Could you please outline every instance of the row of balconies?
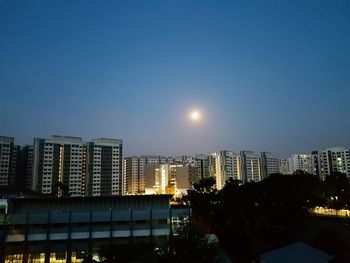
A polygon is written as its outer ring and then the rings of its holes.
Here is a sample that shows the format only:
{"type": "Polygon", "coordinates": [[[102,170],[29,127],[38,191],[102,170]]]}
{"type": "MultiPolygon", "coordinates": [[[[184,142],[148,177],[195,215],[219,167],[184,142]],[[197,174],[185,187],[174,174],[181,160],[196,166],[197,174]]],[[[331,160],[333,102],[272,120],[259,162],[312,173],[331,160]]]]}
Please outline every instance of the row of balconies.
{"type": "Polygon", "coordinates": [[[83,239],[92,238],[99,238],[140,237],[164,235],[169,235],[173,220],[177,221],[181,217],[186,217],[190,215],[191,211],[187,208],[183,209],[158,209],[113,211],[99,212],[79,212],[65,213],[57,212],[30,214],[17,214],[7,215],[0,224],[0,228],[5,242],[41,241],[50,240],[83,239]]]}

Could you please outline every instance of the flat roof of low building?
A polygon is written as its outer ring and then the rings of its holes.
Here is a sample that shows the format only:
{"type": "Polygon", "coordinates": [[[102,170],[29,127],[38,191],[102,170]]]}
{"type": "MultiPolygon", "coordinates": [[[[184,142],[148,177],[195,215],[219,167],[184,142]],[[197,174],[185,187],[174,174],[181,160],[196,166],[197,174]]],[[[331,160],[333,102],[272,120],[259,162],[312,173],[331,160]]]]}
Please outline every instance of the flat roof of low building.
{"type": "Polygon", "coordinates": [[[269,252],[265,253],[260,256],[262,263],[281,263],[279,262],[288,263],[325,263],[334,258],[333,256],[326,253],[305,243],[301,242],[296,242],[278,249],[273,250],[269,252]]]}
{"type": "Polygon", "coordinates": [[[170,208],[170,200],[172,195],[133,195],[128,196],[109,196],[87,197],[55,197],[33,198],[19,198],[9,199],[9,213],[13,214],[30,212],[33,213],[44,213],[54,211],[66,212],[93,211],[121,210],[125,210],[130,208],[134,210],[142,210],[148,207],[154,209],[166,209],[170,208]]]}

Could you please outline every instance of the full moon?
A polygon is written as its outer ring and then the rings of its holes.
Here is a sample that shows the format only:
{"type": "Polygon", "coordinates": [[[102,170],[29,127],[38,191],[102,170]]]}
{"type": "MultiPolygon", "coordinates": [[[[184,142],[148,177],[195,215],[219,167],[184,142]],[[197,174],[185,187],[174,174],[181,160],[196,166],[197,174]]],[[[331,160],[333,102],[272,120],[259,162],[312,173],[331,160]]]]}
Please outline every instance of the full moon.
{"type": "Polygon", "coordinates": [[[190,119],[195,122],[196,122],[200,121],[201,117],[201,115],[199,111],[198,110],[194,110],[190,112],[190,119]]]}

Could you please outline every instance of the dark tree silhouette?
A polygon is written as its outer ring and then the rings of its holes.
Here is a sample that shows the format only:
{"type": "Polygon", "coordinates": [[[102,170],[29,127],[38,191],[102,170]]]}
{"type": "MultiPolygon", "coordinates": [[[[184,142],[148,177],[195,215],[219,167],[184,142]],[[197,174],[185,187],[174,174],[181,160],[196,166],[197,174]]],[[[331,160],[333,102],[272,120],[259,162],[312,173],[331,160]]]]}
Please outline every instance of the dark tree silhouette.
{"type": "Polygon", "coordinates": [[[182,262],[186,263],[197,262],[214,262],[219,253],[218,248],[216,244],[209,244],[207,239],[200,228],[190,220],[183,220],[179,225],[176,230],[176,235],[171,236],[167,245],[162,251],[161,256],[161,262],[166,262],[173,263],[182,262]]]}
{"type": "Polygon", "coordinates": [[[325,177],[324,186],[324,192],[329,201],[329,206],[336,208],[340,208],[349,206],[350,204],[350,189],[349,180],[345,174],[338,172],[332,172],[331,174],[325,177]]]}
{"type": "Polygon", "coordinates": [[[66,197],[70,196],[69,189],[69,187],[61,182],[60,183],[59,181],[54,184],[54,193],[58,198],[60,191],[62,195],[62,197],[66,197]]]}
{"type": "Polygon", "coordinates": [[[193,208],[193,217],[196,223],[217,234],[219,238],[220,245],[233,257],[241,261],[248,261],[263,251],[274,248],[296,240],[297,232],[305,227],[309,217],[309,209],[317,205],[324,205],[326,201],[323,189],[323,182],[318,177],[299,171],[292,175],[273,174],[261,182],[252,182],[244,184],[237,180],[229,179],[222,191],[209,191],[201,184],[194,190],[189,192],[188,198],[193,208]]]}
{"type": "Polygon", "coordinates": [[[196,183],[193,184],[194,190],[200,193],[208,193],[215,192],[216,190],[215,186],[216,182],[216,179],[213,177],[207,177],[209,178],[204,178],[200,180],[196,183]]]}

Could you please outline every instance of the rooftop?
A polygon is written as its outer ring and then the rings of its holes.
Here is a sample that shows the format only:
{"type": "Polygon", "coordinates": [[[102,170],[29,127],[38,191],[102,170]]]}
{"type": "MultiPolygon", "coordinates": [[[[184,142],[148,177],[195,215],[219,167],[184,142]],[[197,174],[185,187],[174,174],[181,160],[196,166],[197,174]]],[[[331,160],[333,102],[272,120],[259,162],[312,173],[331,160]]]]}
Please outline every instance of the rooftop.
{"type": "Polygon", "coordinates": [[[271,251],[261,255],[261,263],[278,263],[282,262],[287,263],[325,263],[334,258],[330,255],[316,248],[312,247],[305,243],[301,242],[296,242],[278,249],[271,251]]]}

